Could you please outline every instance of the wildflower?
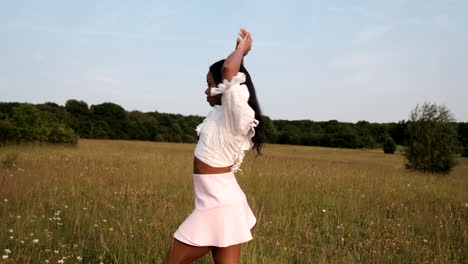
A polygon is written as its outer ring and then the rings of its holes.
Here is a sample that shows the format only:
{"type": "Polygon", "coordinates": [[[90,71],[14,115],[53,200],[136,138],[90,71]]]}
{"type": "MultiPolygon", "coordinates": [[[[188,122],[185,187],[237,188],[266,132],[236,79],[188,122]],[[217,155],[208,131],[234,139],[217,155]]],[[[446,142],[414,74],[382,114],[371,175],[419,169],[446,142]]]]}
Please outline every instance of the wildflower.
{"type": "Polygon", "coordinates": [[[11,252],[11,250],[7,249],[6,249],[3,251],[7,254],[10,254],[11,252]]]}
{"type": "Polygon", "coordinates": [[[326,211],[326,209],[322,209],[322,212],[325,213],[326,211]]]}
{"type": "Polygon", "coordinates": [[[424,244],[425,243],[428,243],[428,240],[427,239],[423,239],[424,244]]]}
{"type": "Polygon", "coordinates": [[[60,252],[58,250],[54,250],[54,253],[58,254],[60,252]]]}
{"type": "Polygon", "coordinates": [[[39,241],[39,239],[35,239],[34,238],[33,243],[36,243],[36,245],[39,241]]]}
{"type": "Polygon", "coordinates": [[[56,262],[58,263],[64,263],[64,261],[65,260],[61,259],[56,262]]]}
{"type": "Polygon", "coordinates": [[[68,208],[68,205],[63,206],[66,208],[68,208]]]}
{"type": "Polygon", "coordinates": [[[9,238],[11,241],[14,237],[13,236],[9,236],[9,238]]]}
{"type": "Polygon", "coordinates": [[[46,259],[45,262],[48,263],[49,263],[49,260],[46,259]]]}
{"type": "Polygon", "coordinates": [[[139,221],[141,222],[142,220],[140,217],[139,221]]]}
{"type": "Polygon", "coordinates": [[[107,220],[105,219],[103,219],[103,222],[107,222],[107,220]]]}
{"type": "Polygon", "coordinates": [[[2,255],[2,259],[7,259],[8,257],[8,255],[2,255]]]}
{"type": "Polygon", "coordinates": [[[113,231],[113,228],[111,227],[108,229],[111,231],[113,231]]]}
{"type": "Polygon", "coordinates": [[[465,203],[464,206],[467,207],[468,207],[468,203],[465,203]]]}
{"type": "Polygon", "coordinates": [[[83,210],[87,210],[87,208],[85,207],[83,207],[83,210]]]}
{"type": "Polygon", "coordinates": [[[4,202],[8,202],[8,198],[7,200],[5,197],[4,202]]]}
{"type": "Polygon", "coordinates": [[[82,257],[80,256],[78,256],[76,257],[78,261],[82,261],[82,257]]]}
{"type": "Polygon", "coordinates": [[[20,240],[20,243],[23,244],[25,243],[24,240],[20,240]]]}

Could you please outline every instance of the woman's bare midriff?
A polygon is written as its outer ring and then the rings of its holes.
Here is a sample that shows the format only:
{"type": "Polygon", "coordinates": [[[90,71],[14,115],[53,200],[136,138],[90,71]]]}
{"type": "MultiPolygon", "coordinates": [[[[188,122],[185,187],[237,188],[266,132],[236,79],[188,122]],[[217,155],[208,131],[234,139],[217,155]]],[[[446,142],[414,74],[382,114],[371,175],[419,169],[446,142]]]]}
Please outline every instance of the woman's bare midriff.
{"type": "Polygon", "coordinates": [[[224,167],[212,167],[200,160],[196,157],[194,155],[194,174],[216,174],[230,172],[232,166],[224,167]]]}

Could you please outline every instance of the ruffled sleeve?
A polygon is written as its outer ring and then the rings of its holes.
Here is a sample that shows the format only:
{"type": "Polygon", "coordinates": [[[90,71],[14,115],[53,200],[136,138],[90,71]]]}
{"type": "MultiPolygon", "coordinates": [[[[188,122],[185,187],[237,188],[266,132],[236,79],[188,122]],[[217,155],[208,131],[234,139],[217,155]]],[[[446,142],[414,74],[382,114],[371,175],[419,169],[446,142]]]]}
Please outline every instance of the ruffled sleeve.
{"type": "Polygon", "coordinates": [[[238,72],[231,81],[224,79],[223,82],[211,90],[212,94],[223,93],[222,102],[224,109],[227,130],[236,136],[248,136],[249,139],[254,136],[255,132],[254,128],[258,125],[259,121],[255,119],[255,112],[248,103],[248,100],[250,95],[247,86],[244,84],[246,77],[244,73],[238,72]]]}

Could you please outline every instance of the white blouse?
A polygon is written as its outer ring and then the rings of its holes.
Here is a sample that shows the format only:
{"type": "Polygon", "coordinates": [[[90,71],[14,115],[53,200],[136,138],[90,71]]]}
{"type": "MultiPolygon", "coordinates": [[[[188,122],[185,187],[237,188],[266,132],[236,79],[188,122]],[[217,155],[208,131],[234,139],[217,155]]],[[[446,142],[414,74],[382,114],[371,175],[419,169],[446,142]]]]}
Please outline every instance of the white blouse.
{"type": "Polygon", "coordinates": [[[225,79],[217,87],[211,88],[211,95],[222,94],[221,105],[215,105],[207,115],[203,122],[196,127],[197,135],[200,137],[195,149],[194,154],[199,160],[213,167],[222,167],[233,166],[232,169],[235,173],[239,168],[245,155],[244,151],[251,149],[254,145],[251,139],[255,134],[255,127],[258,125],[259,121],[255,119],[255,112],[248,104],[248,100],[250,95],[247,87],[244,83],[246,79],[245,73],[240,72],[230,81],[225,79]]]}

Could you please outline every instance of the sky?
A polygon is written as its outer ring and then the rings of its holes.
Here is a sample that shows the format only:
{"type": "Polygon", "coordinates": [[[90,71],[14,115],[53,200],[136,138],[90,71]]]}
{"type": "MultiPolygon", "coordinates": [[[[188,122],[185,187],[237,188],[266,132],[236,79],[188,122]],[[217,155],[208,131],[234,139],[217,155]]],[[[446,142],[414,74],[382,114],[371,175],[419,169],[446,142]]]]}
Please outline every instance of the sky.
{"type": "Polygon", "coordinates": [[[411,109],[426,102],[444,105],[453,113],[457,121],[468,122],[468,0],[430,0],[354,1],[350,0],[252,1],[126,1],[106,0],[72,1],[68,0],[14,1],[0,0],[0,102],[56,103],[63,106],[70,99],[83,100],[90,105],[110,102],[118,104],[128,111],[158,112],[205,116],[211,108],[205,100],[206,74],[211,64],[228,56],[234,49],[239,30],[242,26],[252,33],[253,48],[245,58],[245,66],[250,72],[263,113],[273,119],[355,122],[362,120],[381,123],[408,120],[411,109]]]}

